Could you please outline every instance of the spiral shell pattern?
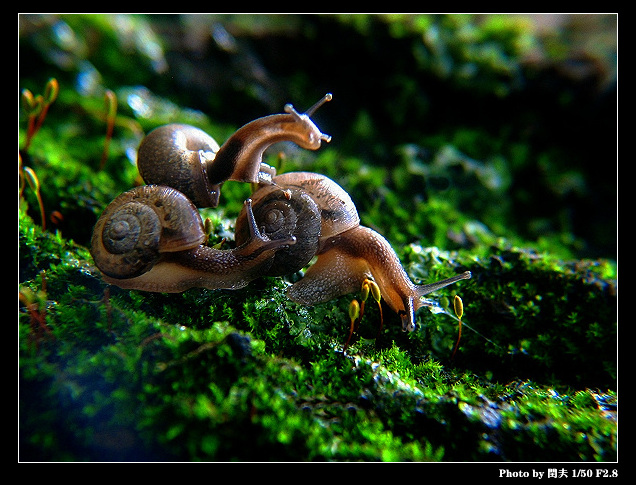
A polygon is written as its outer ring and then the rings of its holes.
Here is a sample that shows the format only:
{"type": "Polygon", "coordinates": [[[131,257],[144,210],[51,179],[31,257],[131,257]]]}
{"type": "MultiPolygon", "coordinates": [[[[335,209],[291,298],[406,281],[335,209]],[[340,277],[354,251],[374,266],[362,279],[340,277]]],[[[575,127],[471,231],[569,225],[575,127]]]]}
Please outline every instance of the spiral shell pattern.
{"type": "MultiPolygon", "coordinates": [[[[272,264],[267,272],[268,276],[278,276],[295,272],[307,265],[316,253],[321,230],[321,217],[315,202],[308,194],[296,188],[285,189],[275,186],[266,186],[252,195],[252,208],[257,225],[261,235],[272,240],[287,239],[291,236],[296,236],[296,243],[278,251],[274,255],[272,264]]],[[[249,235],[249,230],[244,210],[237,220],[235,235],[237,245],[247,242],[249,235]]]]}
{"type": "Polygon", "coordinates": [[[146,272],[159,260],[161,253],[179,251],[197,247],[205,241],[205,234],[201,219],[196,208],[181,192],[168,187],[153,185],[149,185],[136,188],[122,194],[109,204],[96,223],[91,243],[91,253],[97,267],[105,274],[114,278],[130,278],[138,276],[146,272]]]}

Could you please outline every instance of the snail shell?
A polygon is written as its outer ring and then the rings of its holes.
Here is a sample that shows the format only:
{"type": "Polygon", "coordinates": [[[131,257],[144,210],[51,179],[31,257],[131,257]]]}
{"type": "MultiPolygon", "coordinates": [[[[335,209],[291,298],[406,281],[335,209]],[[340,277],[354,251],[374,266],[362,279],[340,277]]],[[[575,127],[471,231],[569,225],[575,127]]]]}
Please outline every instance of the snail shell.
{"type": "Polygon", "coordinates": [[[206,238],[201,218],[196,208],[181,192],[168,187],[153,185],[149,185],[136,188],[122,194],[109,204],[96,223],[91,242],[91,254],[98,268],[106,275],[115,278],[131,278],[147,272],[159,259],[162,252],[174,252],[193,248],[202,244],[206,238]]]}
{"type": "Polygon", "coordinates": [[[220,184],[213,184],[206,173],[209,165],[214,160],[219,148],[218,143],[204,131],[190,125],[168,124],[159,127],[151,131],[142,141],[138,150],[137,164],[140,175],[147,184],[154,184],[165,185],[176,188],[183,193],[196,205],[200,207],[214,207],[218,205],[220,190],[220,184]]]}
{"type": "MultiPolygon", "coordinates": [[[[257,197],[252,197],[252,207],[256,223],[261,235],[271,240],[282,240],[295,237],[296,243],[276,252],[273,258],[272,264],[265,273],[270,276],[278,276],[295,272],[307,265],[316,253],[319,245],[319,239],[321,232],[321,221],[320,214],[317,204],[308,194],[297,188],[283,189],[274,185],[267,185],[256,193],[257,197]]],[[[249,237],[249,231],[245,208],[239,216],[236,223],[235,234],[236,245],[242,245],[249,237]]]]}
{"type": "MultiPolygon", "coordinates": [[[[359,225],[360,220],[356,209],[349,195],[334,181],[322,175],[308,172],[291,172],[274,177],[271,184],[262,184],[252,196],[254,214],[257,226],[263,235],[271,239],[296,238],[295,244],[277,252],[272,265],[267,274],[271,276],[276,276],[294,273],[308,264],[312,258],[335,241],[335,236],[359,225]]],[[[237,244],[243,243],[248,235],[245,210],[237,218],[235,234],[237,244]]]]}
{"type": "MultiPolygon", "coordinates": [[[[321,227],[320,250],[328,242],[329,238],[340,234],[359,225],[360,219],[356,207],[348,193],[338,183],[323,175],[310,172],[290,172],[273,177],[272,183],[280,187],[289,189],[296,188],[310,195],[318,207],[321,218],[321,227]]],[[[255,200],[258,192],[252,196],[255,200]]]]}

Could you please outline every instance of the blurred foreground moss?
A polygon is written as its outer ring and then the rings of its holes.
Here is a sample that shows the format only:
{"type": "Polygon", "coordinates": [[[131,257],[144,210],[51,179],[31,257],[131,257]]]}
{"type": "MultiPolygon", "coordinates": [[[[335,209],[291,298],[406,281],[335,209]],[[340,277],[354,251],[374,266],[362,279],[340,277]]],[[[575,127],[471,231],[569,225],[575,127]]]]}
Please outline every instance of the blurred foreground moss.
{"type": "MultiPolygon", "coordinates": [[[[19,328],[20,460],[122,460],[615,461],[617,457],[617,326],[615,241],[611,214],[612,170],[597,171],[604,138],[585,149],[566,127],[597,129],[571,120],[601,120],[612,89],[603,90],[589,103],[590,90],[548,69],[528,69],[522,57],[545,48],[553,58],[568,56],[560,38],[551,36],[543,46],[525,22],[500,16],[293,16],[158,17],[154,16],[29,16],[21,26],[21,86],[38,93],[51,76],[59,77],[60,93],[27,151],[21,144],[22,163],[37,175],[48,227],[42,231],[38,199],[25,185],[19,207],[19,328]],[[335,91],[329,130],[335,141],[314,155],[284,147],[285,156],[269,155],[280,171],[313,170],[334,178],[352,195],[364,223],[388,237],[413,279],[426,282],[470,269],[474,278],[435,294],[429,311],[418,312],[419,331],[405,335],[387,307],[383,334],[375,341],[379,320],[378,308],[370,305],[346,357],[340,352],[348,331],[348,296],[308,309],[285,298],[286,279],[265,277],[238,291],[193,290],[174,295],[126,291],[104,285],[86,249],[96,217],[115,196],[139,183],[133,155],[143,133],[160,124],[176,121],[199,125],[220,141],[244,122],[282,108],[285,102],[310,105],[324,88],[335,91]],[[216,35],[209,63],[156,31],[201,33],[202,26],[216,35]],[[107,127],[102,94],[109,85],[120,101],[107,163],[100,169],[107,127]],[[298,53],[308,52],[321,32],[321,53],[330,59],[345,58],[340,77],[298,53]],[[464,300],[464,332],[455,359],[450,358],[457,336],[457,322],[446,308],[457,293],[464,300]],[[368,84],[351,86],[352,58],[359,73],[371,68],[368,84]],[[379,55],[390,65],[385,78],[376,75],[379,55]],[[253,69],[266,65],[270,70],[265,82],[253,69]],[[373,101],[357,110],[356,94],[373,101]],[[282,44],[299,50],[277,55],[282,44]],[[194,74],[201,69],[212,74],[203,80],[194,74]],[[290,58],[297,59],[296,71],[290,72],[290,58]],[[214,122],[202,112],[218,113],[214,122]],[[100,49],[89,48],[99,38],[100,49]]],[[[250,188],[230,183],[224,185],[221,207],[203,212],[213,223],[212,241],[233,240],[233,221],[250,188]]],[[[27,119],[20,119],[20,141],[25,139],[27,119]]]]}

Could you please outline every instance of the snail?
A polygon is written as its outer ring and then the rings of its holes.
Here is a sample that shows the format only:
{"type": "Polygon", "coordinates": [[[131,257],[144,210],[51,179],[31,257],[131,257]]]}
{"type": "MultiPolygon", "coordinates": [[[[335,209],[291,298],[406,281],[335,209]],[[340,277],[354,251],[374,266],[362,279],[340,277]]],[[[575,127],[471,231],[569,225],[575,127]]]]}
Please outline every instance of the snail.
{"type": "Polygon", "coordinates": [[[262,236],[257,227],[251,209],[251,199],[245,202],[248,230],[248,236],[244,243],[233,249],[216,249],[203,244],[207,238],[201,218],[196,207],[185,195],[173,188],[155,185],[145,185],[125,192],[109,204],[96,223],[91,242],[91,254],[105,281],[122,288],[158,292],[180,292],[195,287],[236,289],[244,286],[262,274],[272,263],[272,256],[278,249],[296,243],[293,237],[272,240],[262,236]]]}
{"type": "MultiPolygon", "coordinates": [[[[347,192],[335,182],[323,175],[307,172],[291,172],[273,177],[271,183],[262,185],[252,195],[252,215],[263,236],[275,240],[295,237],[296,243],[276,251],[273,264],[265,271],[265,275],[275,276],[293,273],[303,268],[317,255],[316,260],[308,269],[302,278],[287,289],[287,297],[303,305],[315,305],[352,292],[359,291],[366,280],[375,281],[388,306],[400,316],[404,332],[416,330],[415,313],[423,304],[421,297],[458,281],[471,278],[471,273],[467,271],[448,279],[425,285],[415,285],[409,278],[392,246],[382,235],[370,228],[361,225],[357,209],[347,192]]],[[[245,206],[236,222],[236,244],[242,244],[249,239],[250,213],[245,206]]]]}
{"type": "Polygon", "coordinates": [[[361,225],[356,207],[348,193],[334,181],[322,175],[309,172],[292,172],[280,175],[262,160],[263,151],[274,142],[291,141],[304,148],[315,150],[331,138],[319,130],[310,118],[317,108],[333,97],[328,94],[305,113],[299,115],[289,103],[284,113],[259,118],[238,129],[221,147],[203,131],[184,125],[167,125],[153,130],[141,143],[138,154],[139,171],[147,185],[135,188],[117,197],[104,211],[95,226],[91,244],[91,253],[105,280],[122,288],[161,292],[181,292],[193,287],[236,289],[242,287],[261,275],[280,276],[298,272],[316,258],[302,278],[287,289],[289,299],[305,305],[314,305],[357,290],[370,279],[376,283],[387,303],[401,318],[403,331],[415,331],[415,312],[423,305],[422,296],[471,276],[469,271],[428,285],[414,285],[388,241],[376,231],[361,225]],[[206,246],[203,225],[197,207],[214,207],[218,204],[221,185],[229,180],[258,184],[251,198],[246,200],[236,223],[236,248],[220,250],[206,246]]]}
{"type": "MultiPolygon", "coordinates": [[[[218,205],[221,185],[228,180],[266,184],[276,172],[273,168],[262,162],[263,151],[272,144],[281,141],[292,141],[304,148],[315,150],[331,139],[317,128],[310,117],[321,105],[333,98],[329,93],[301,115],[288,103],[284,108],[285,113],[259,118],[241,127],[220,147],[212,137],[196,127],[180,124],[169,124],[154,129],[143,139],[138,150],[137,164],[141,176],[148,185],[126,192],[111,202],[96,223],[91,242],[91,254],[106,281],[121,287],[150,291],[177,292],[196,286],[211,288],[238,288],[244,286],[272,264],[271,256],[277,249],[296,243],[294,238],[279,238],[274,241],[262,237],[254,224],[249,225],[249,239],[233,250],[218,250],[202,245],[206,238],[201,219],[196,207],[214,207],[218,205]]],[[[250,208],[249,199],[245,205],[250,208]]]]}
{"type": "Polygon", "coordinates": [[[142,141],[138,150],[137,164],[140,175],[146,184],[166,185],[177,189],[183,193],[199,207],[214,207],[218,205],[221,186],[226,180],[254,183],[268,182],[275,174],[274,168],[262,162],[263,152],[275,142],[290,141],[305,149],[318,150],[322,141],[329,142],[331,137],[322,133],[309,117],[322,105],[333,98],[329,92],[305,113],[299,114],[290,103],[284,106],[285,113],[271,115],[256,119],[241,127],[221,147],[210,135],[199,129],[188,125],[176,124],[163,125],[150,132],[142,141]]]}

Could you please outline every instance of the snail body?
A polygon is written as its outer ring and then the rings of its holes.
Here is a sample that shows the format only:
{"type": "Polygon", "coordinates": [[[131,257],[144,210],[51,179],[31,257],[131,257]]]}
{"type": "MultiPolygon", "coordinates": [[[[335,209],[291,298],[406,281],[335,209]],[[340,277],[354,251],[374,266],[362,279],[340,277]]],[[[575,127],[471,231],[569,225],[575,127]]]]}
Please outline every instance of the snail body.
{"type": "Polygon", "coordinates": [[[303,278],[289,287],[287,294],[290,299],[305,305],[315,305],[352,292],[359,291],[365,281],[369,279],[374,280],[388,306],[401,317],[403,331],[414,331],[416,327],[415,320],[415,312],[424,305],[421,297],[463,279],[471,279],[471,273],[467,271],[453,277],[425,285],[417,285],[412,282],[391,245],[382,235],[370,228],[360,225],[342,233],[331,239],[318,255],[316,262],[307,270],[303,278]]]}

